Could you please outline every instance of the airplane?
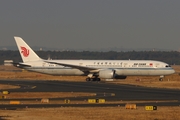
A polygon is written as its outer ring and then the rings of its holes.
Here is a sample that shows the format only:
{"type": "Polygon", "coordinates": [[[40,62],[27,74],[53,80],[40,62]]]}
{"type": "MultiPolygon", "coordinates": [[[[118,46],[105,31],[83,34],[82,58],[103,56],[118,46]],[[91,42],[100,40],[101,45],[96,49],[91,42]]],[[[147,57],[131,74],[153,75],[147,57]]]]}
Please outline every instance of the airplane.
{"type": "Polygon", "coordinates": [[[86,81],[99,81],[102,79],[108,80],[109,79],[126,79],[127,76],[160,76],[159,80],[161,80],[162,81],[165,75],[169,75],[175,73],[174,69],[168,64],[164,62],[152,60],[50,60],[46,60],[39,57],[29,46],[21,37],[14,36],[19,52],[23,61],[23,62],[14,63],[15,66],[21,68],[25,69],[29,71],[37,72],[47,74],[53,75],[70,76],[87,76],[86,81]]]}

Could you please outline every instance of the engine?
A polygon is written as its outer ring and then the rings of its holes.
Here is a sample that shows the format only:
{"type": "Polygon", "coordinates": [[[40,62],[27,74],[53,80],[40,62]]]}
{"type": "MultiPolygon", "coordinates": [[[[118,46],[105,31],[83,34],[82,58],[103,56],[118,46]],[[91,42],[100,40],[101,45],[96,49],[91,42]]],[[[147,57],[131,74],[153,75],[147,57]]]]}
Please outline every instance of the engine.
{"type": "Polygon", "coordinates": [[[115,75],[115,70],[103,70],[99,71],[99,77],[102,78],[109,79],[113,79],[115,75]]]}
{"type": "Polygon", "coordinates": [[[100,70],[99,73],[99,78],[110,79],[126,79],[127,76],[120,75],[116,75],[115,70],[100,70]]]}

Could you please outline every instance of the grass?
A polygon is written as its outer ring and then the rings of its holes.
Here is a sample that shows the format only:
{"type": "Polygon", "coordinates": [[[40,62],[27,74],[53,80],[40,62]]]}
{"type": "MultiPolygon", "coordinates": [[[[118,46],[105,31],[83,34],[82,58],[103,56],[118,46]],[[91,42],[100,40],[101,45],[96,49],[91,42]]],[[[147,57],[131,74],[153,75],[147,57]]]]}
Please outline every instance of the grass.
{"type": "Polygon", "coordinates": [[[127,109],[123,106],[119,107],[97,107],[99,108],[93,107],[84,108],[78,107],[68,107],[52,108],[30,109],[32,108],[26,109],[21,109],[13,111],[11,110],[0,110],[0,116],[10,116],[6,118],[8,118],[11,120],[37,120],[41,119],[46,120],[179,120],[180,118],[180,107],[158,107],[158,110],[154,111],[147,111],[146,112],[145,107],[138,107],[138,109],[134,110],[127,109]]]}

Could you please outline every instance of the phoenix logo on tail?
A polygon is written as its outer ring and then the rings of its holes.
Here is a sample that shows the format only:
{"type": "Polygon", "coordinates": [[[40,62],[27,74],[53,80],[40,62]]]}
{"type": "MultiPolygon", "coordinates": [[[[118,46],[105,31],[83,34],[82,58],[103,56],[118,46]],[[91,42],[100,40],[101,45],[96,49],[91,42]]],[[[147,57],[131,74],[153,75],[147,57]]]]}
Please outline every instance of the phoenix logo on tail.
{"type": "Polygon", "coordinates": [[[25,47],[21,47],[21,51],[22,49],[21,53],[22,53],[24,57],[28,57],[29,55],[29,50],[26,48],[25,47]]]}

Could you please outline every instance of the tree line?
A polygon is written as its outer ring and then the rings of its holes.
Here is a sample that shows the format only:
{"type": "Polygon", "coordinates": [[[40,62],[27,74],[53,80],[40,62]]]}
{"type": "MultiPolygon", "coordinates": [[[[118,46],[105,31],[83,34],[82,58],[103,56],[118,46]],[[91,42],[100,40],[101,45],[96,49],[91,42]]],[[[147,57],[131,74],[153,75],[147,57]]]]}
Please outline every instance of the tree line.
{"type": "MultiPolygon", "coordinates": [[[[180,52],[174,51],[138,51],[118,52],[114,51],[104,52],[98,52],[84,51],[80,52],[74,51],[35,51],[41,58],[46,59],[72,59],[70,60],[85,59],[83,60],[89,59],[102,60],[100,59],[115,60],[155,60],[162,61],[167,63],[171,65],[180,65],[180,52]]],[[[1,65],[4,64],[4,60],[12,60],[15,62],[17,62],[22,61],[19,51],[5,50],[7,51],[0,50],[0,63],[1,65]]]]}

